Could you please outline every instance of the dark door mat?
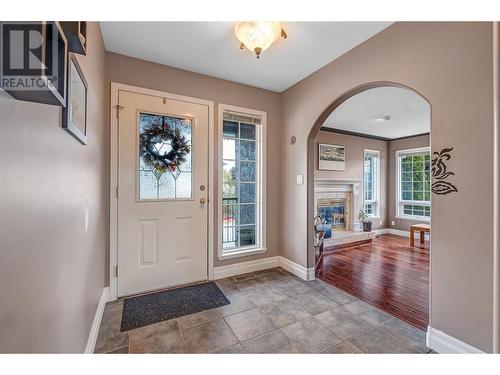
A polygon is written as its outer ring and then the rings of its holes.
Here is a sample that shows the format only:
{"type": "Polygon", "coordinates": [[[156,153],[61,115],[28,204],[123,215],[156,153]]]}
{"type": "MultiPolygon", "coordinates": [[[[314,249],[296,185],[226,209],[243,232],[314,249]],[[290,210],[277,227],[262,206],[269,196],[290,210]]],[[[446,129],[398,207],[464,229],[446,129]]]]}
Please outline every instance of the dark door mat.
{"type": "Polygon", "coordinates": [[[120,330],[123,332],[171,319],[230,304],[230,302],[213,281],[207,283],[199,284],[185,287],[128,298],[124,299],[121,326],[120,330]]]}

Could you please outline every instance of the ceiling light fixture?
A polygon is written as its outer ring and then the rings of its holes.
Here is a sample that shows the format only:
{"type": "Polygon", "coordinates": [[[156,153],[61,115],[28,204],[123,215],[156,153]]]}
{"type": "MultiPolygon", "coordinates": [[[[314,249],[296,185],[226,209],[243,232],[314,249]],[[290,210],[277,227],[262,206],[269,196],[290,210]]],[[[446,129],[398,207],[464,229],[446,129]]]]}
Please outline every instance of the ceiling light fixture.
{"type": "Polygon", "coordinates": [[[236,24],[234,31],[236,36],[241,43],[240,45],[240,49],[247,48],[255,53],[257,58],[260,58],[261,53],[268,49],[280,36],[284,39],[286,39],[287,35],[285,31],[278,22],[243,21],[236,24]]]}

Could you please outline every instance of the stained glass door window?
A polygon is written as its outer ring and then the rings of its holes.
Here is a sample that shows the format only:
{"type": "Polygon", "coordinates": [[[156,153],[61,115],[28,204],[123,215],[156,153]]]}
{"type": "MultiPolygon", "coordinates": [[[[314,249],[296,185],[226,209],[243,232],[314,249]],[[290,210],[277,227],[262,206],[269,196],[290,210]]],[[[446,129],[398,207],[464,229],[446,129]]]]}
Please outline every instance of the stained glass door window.
{"type": "MultiPolygon", "coordinates": [[[[153,166],[144,156],[139,153],[138,164],[139,171],[138,176],[138,195],[140,200],[155,200],[188,199],[192,197],[192,167],[191,163],[192,157],[191,153],[192,135],[192,120],[187,118],[181,118],[165,115],[146,113],[141,112],[139,116],[139,150],[141,146],[141,136],[152,127],[161,127],[165,129],[169,129],[174,133],[182,137],[184,143],[189,147],[182,163],[170,166],[167,170],[153,166]]],[[[177,139],[165,139],[160,137],[152,138],[153,142],[153,150],[156,155],[162,156],[168,158],[169,155],[178,145],[177,139]]]]}

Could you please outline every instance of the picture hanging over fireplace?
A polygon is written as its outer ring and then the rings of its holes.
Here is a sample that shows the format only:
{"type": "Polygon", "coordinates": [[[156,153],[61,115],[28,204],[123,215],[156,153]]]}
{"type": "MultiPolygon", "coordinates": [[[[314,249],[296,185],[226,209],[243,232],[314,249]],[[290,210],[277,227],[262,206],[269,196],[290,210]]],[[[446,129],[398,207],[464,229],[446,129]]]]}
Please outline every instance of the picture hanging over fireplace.
{"type": "Polygon", "coordinates": [[[341,171],[345,170],[345,146],[325,144],[319,144],[318,151],[318,170],[326,170],[341,171]]]}

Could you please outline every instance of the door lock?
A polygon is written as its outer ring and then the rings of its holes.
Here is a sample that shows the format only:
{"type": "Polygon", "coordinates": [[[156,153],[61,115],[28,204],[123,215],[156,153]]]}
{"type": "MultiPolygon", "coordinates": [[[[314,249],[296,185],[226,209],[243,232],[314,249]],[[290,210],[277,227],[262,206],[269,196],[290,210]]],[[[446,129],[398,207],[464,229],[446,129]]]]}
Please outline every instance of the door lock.
{"type": "Polygon", "coordinates": [[[205,185],[200,185],[200,191],[204,191],[205,189],[205,185]]]}

